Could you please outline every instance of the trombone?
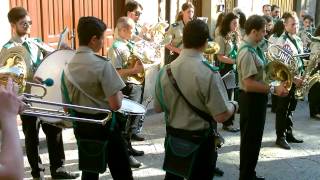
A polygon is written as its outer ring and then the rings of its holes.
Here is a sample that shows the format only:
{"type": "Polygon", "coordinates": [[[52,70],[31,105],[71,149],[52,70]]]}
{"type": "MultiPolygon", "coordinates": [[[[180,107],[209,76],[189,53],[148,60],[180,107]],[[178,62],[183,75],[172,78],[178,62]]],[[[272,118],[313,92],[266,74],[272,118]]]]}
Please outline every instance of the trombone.
{"type": "MultiPolygon", "coordinates": [[[[26,93],[22,93],[23,98],[22,100],[27,104],[26,109],[21,113],[24,115],[29,115],[33,116],[42,117],[55,118],[70,121],[75,121],[91,123],[95,123],[99,124],[104,125],[112,118],[112,110],[104,109],[82,106],[53,102],[39,100],[45,96],[47,91],[45,87],[36,83],[26,82],[21,73],[21,71],[16,71],[16,67],[0,67],[0,84],[5,85],[7,84],[9,78],[12,78],[13,82],[19,86],[19,92],[23,92],[27,83],[30,86],[36,86],[42,88],[44,92],[42,95],[35,95],[26,93]],[[32,106],[32,103],[37,104],[44,104],[53,107],[53,106],[57,107],[74,109],[78,109],[96,111],[108,114],[104,119],[100,120],[84,118],[73,117],[68,113],[62,110],[50,109],[36,107],[32,106]]],[[[51,121],[47,123],[52,123],[51,121]]]]}
{"type": "Polygon", "coordinates": [[[41,117],[56,118],[71,121],[77,121],[81,122],[94,123],[102,125],[105,125],[112,117],[112,111],[111,111],[107,109],[103,109],[90,107],[67,104],[62,103],[52,102],[41,100],[24,97],[23,96],[23,101],[27,104],[27,108],[23,111],[22,115],[27,115],[41,117]],[[68,113],[64,111],[59,110],[42,108],[38,107],[34,107],[30,104],[32,103],[36,103],[54,106],[72,109],[78,109],[96,111],[104,113],[108,114],[107,115],[104,119],[100,120],[99,120],[84,118],[73,117],[68,113]]]}

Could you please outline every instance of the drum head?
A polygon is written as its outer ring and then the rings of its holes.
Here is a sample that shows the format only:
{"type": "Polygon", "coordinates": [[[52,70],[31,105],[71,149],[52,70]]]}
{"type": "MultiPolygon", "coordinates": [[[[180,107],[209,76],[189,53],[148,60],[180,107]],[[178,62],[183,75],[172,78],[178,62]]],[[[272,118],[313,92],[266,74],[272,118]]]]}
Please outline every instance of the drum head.
{"type": "Polygon", "coordinates": [[[120,109],[118,110],[121,114],[122,113],[130,115],[144,115],[146,112],[146,110],[144,106],[138,103],[131,100],[127,99],[124,98],[122,101],[122,105],[120,109]]]}
{"type": "MultiPolygon", "coordinates": [[[[75,53],[75,51],[71,50],[57,50],[50,54],[46,57],[44,59],[36,71],[34,75],[42,78],[44,81],[49,78],[53,80],[53,85],[49,87],[45,87],[47,88],[47,92],[46,96],[43,97],[43,100],[48,101],[61,103],[62,101],[61,88],[60,89],[61,81],[61,75],[64,68],[67,63],[71,60],[75,53]]],[[[47,108],[64,111],[62,107],[53,106],[40,104],[34,104],[34,106],[43,108],[47,108]]],[[[31,90],[31,94],[36,94],[38,95],[43,93],[43,92],[41,88],[33,87],[32,85],[31,90]]],[[[60,119],[41,117],[42,120],[54,123],[56,122],[60,122],[62,120],[60,119]]]]}

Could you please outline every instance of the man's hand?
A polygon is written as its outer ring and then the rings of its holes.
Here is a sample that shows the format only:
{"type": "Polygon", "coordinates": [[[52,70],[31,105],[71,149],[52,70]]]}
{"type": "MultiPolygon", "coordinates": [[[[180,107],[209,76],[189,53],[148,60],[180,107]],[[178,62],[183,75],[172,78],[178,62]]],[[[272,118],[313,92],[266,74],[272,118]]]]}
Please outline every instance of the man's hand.
{"type": "Polygon", "coordinates": [[[283,97],[287,96],[289,92],[285,86],[284,83],[282,83],[278,86],[275,86],[275,95],[282,97],[283,97]]]}
{"type": "Polygon", "coordinates": [[[72,48],[67,45],[69,44],[67,44],[63,42],[62,42],[59,49],[70,50],[74,50],[72,48]]]}
{"type": "Polygon", "coordinates": [[[293,82],[296,86],[298,88],[300,88],[302,86],[304,81],[303,80],[303,79],[296,77],[294,77],[293,82]]]}
{"type": "Polygon", "coordinates": [[[140,61],[136,61],[136,62],[133,68],[132,67],[133,74],[137,74],[143,72],[144,68],[142,62],[140,61]]]}
{"type": "Polygon", "coordinates": [[[35,76],[33,78],[34,83],[41,84],[42,84],[43,80],[41,77],[35,76]]]}
{"type": "Polygon", "coordinates": [[[5,88],[4,86],[0,86],[0,97],[1,101],[0,106],[0,117],[1,123],[10,117],[15,116],[19,113],[20,109],[20,106],[22,109],[22,106],[23,102],[18,98],[14,90],[14,86],[13,82],[11,78],[9,78],[8,81],[7,85],[5,88]]]}

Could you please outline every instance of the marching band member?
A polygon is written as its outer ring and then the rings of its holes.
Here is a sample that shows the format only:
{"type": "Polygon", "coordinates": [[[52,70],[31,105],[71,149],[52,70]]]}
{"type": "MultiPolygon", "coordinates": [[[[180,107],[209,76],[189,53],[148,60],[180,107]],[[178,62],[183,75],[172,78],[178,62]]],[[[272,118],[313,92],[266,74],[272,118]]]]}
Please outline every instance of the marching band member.
{"type": "Polygon", "coordinates": [[[266,116],[266,109],[268,97],[267,94],[270,92],[284,97],[288,92],[282,85],[276,87],[265,84],[264,79],[266,60],[262,51],[258,45],[265,35],[266,33],[266,22],[262,16],[254,15],[249,17],[245,24],[246,35],[242,43],[239,48],[237,60],[237,65],[239,76],[240,100],[240,130],[241,134],[240,149],[240,180],[255,179],[265,179],[262,177],[257,176],[255,170],[260,150],[266,116]]]}
{"type": "Polygon", "coordinates": [[[183,29],[188,22],[194,18],[194,6],[191,2],[187,2],[182,5],[182,11],[180,11],[178,15],[175,23],[171,24],[167,32],[166,31],[166,35],[171,35],[172,39],[171,43],[165,46],[170,52],[169,58],[165,60],[165,64],[168,64],[174,60],[178,57],[182,49],[183,45],[182,41],[183,37],[182,38],[183,33],[183,29]]]}
{"type": "MultiPolygon", "coordinates": [[[[292,86],[287,97],[277,97],[276,120],[276,131],[277,137],[276,144],[282,148],[286,149],[290,149],[288,142],[293,143],[302,143],[304,140],[297,139],[293,136],[292,129],[293,125],[292,118],[293,111],[295,110],[297,104],[297,100],[295,98],[295,92],[296,88],[302,86],[303,80],[299,78],[303,71],[303,62],[299,57],[294,59],[299,67],[299,72],[296,73],[299,75],[294,77],[292,86]]],[[[285,30],[278,40],[277,44],[284,48],[287,51],[294,55],[297,54],[303,53],[303,47],[301,39],[296,35],[299,22],[295,12],[285,12],[282,17],[284,20],[284,26],[285,30]]]]}
{"type": "Polygon", "coordinates": [[[212,179],[216,160],[215,146],[212,131],[216,131],[216,123],[225,121],[227,119],[237,111],[238,107],[236,101],[228,101],[226,92],[219,72],[213,70],[212,66],[207,62],[203,56],[203,52],[206,47],[209,31],[207,24],[200,20],[192,20],[187,24],[183,30],[183,43],[184,48],[177,59],[169,64],[162,68],[158,76],[155,91],[154,105],[156,112],[165,112],[165,116],[167,133],[166,138],[164,168],[166,172],[165,180],[177,180],[185,178],[190,179],[212,179]],[[196,150],[190,153],[189,157],[181,158],[175,156],[175,153],[170,153],[172,148],[177,147],[175,142],[179,142],[189,147],[196,142],[196,150]],[[199,141],[203,142],[198,146],[199,141]]]}
{"type": "MultiPolygon", "coordinates": [[[[129,58],[135,50],[135,45],[131,40],[135,24],[133,20],[127,17],[120,17],[117,23],[118,37],[114,41],[111,48],[109,49],[108,56],[110,58],[113,65],[123,80],[126,84],[126,87],[122,90],[123,94],[128,96],[132,100],[136,102],[140,103],[141,99],[142,89],[142,85],[135,81],[131,78],[128,78],[144,71],[143,65],[141,61],[136,61],[133,67],[128,67],[129,58]]],[[[125,132],[125,138],[127,142],[130,156],[130,163],[132,167],[140,167],[142,164],[132,157],[132,155],[137,156],[141,156],[145,153],[143,151],[139,151],[134,149],[131,144],[132,130],[132,125],[137,116],[131,116],[128,120],[127,126],[131,126],[126,128],[129,132],[125,132]]]]}
{"type": "MultiPolygon", "coordinates": [[[[141,4],[136,1],[128,1],[125,6],[125,8],[126,16],[131,19],[135,22],[135,25],[133,33],[131,40],[134,41],[138,41],[142,39],[147,40],[149,39],[145,36],[145,33],[148,29],[147,30],[146,26],[142,26],[139,24],[139,20],[142,14],[142,12],[143,8],[141,4]]],[[[140,141],[144,141],[146,139],[140,135],[139,134],[142,128],[143,124],[143,118],[139,116],[137,116],[131,126],[132,130],[132,134],[131,138],[134,140],[140,141]]],[[[141,100],[137,103],[141,103],[143,96],[144,95],[142,93],[141,97],[141,100]]],[[[118,34],[117,29],[115,29],[116,32],[114,33],[118,34]]],[[[142,88],[143,89],[145,89],[144,88],[144,84],[142,88]]]]}
{"type": "MultiPolygon", "coordinates": [[[[238,16],[237,16],[233,13],[227,13],[223,19],[219,35],[215,38],[215,41],[219,44],[220,48],[219,52],[217,54],[217,61],[219,61],[220,72],[221,76],[223,76],[228,73],[228,72],[233,70],[233,66],[235,63],[239,40],[238,38],[233,35],[238,33],[236,32],[238,25],[238,16]]],[[[232,116],[229,120],[224,122],[223,125],[223,129],[230,132],[238,132],[239,130],[238,128],[234,128],[233,126],[234,116],[232,116]]],[[[230,100],[234,91],[234,87],[230,88],[226,86],[228,94],[230,100]]],[[[235,82],[235,75],[233,78],[234,84],[235,82]]]]}
{"type": "Polygon", "coordinates": [[[280,21],[280,7],[279,6],[274,4],[274,5],[271,6],[271,15],[273,19],[273,24],[275,24],[279,19],[280,21]]]}
{"type": "MultiPolygon", "coordinates": [[[[39,140],[38,133],[41,125],[46,137],[49,156],[50,164],[50,170],[52,178],[57,179],[75,179],[80,175],[66,171],[63,165],[65,158],[62,135],[62,129],[47,123],[44,123],[35,116],[21,115],[22,125],[25,138],[25,144],[27,157],[31,168],[31,174],[33,178],[45,179],[43,173],[44,171],[39,154],[39,140]]],[[[28,13],[23,7],[13,7],[8,14],[8,19],[13,30],[13,36],[3,47],[1,51],[1,57],[5,54],[8,49],[18,46],[25,47],[31,57],[32,62],[31,66],[33,74],[34,73],[45,55],[54,50],[40,41],[41,39],[29,38],[32,22],[28,13]]],[[[43,80],[39,77],[34,76],[34,82],[41,84],[43,80]]]]}
{"type": "MultiPolygon", "coordinates": [[[[79,47],[74,56],[66,66],[62,78],[62,90],[63,98],[65,102],[83,106],[93,107],[115,111],[121,107],[122,95],[121,90],[125,85],[109,60],[94,54],[100,51],[103,46],[104,42],[106,26],[103,21],[95,17],[80,17],[77,29],[79,41],[79,47]]],[[[133,179],[127,151],[118,126],[118,121],[113,118],[104,126],[97,124],[82,122],[74,122],[74,133],[77,140],[79,155],[79,169],[82,170],[82,180],[99,180],[99,173],[104,172],[106,167],[105,165],[107,162],[113,179],[133,179]],[[93,147],[97,147],[96,151],[91,152],[95,155],[88,154],[93,147]],[[82,150],[87,148],[89,150],[82,150]]],[[[95,119],[104,119],[108,114],[78,109],[72,111],[76,117],[95,119]]]]}
{"type": "Polygon", "coordinates": [[[304,52],[306,53],[310,52],[310,44],[312,40],[311,39],[310,35],[313,35],[315,28],[313,26],[313,18],[309,15],[304,15],[303,18],[303,26],[299,28],[298,36],[301,38],[303,45],[304,52]]]}
{"type": "MultiPolygon", "coordinates": [[[[316,82],[311,88],[309,91],[308,98],[309,103],[310,117],[315,119],[320,120],[320,96],[319,92],[320,88],[320,82],[316,82]]],[[[314,36],[318,38],[319,39],[313,39],[310,45],[311,54],[310,57],[310,61],[316,61],[311,63],[318,63],[310,66],[312,67],[310,68],[316,68],[312,70],[311,75],[312,76],[315,72],[320,70],[320,65],[317,61],[319,59],[320,51],[320,27],[319,25],[315,31],[314,36]]]]}

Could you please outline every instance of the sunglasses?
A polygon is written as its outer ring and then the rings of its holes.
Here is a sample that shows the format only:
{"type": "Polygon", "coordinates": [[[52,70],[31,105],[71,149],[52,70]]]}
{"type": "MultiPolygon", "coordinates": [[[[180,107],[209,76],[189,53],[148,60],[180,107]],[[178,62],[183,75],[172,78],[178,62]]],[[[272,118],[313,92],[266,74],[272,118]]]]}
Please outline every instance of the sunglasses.
{"type": "Polygon", "coordinates": [[[26,21],[19,23],[21,25],[25,28],[32,25],[32,21],[30,20],[31,21],[26,21]]]}
{"type": "Polygon", "coordinates": [[[141,16],[142,14],[142,12],[138,11],[134,12],[135,14],[135,16],[141,16]]]}

